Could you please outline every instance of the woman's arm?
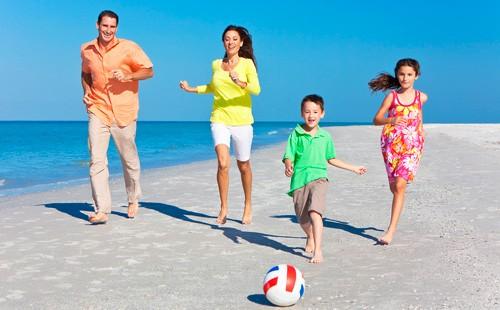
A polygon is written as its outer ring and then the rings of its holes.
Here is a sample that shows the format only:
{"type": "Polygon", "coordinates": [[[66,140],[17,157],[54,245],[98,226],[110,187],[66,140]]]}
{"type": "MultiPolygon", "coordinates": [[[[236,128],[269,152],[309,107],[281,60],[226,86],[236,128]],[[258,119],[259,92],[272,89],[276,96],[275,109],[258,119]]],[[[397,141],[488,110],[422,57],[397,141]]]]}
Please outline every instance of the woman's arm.
{"type": "Polygon", "coordinates": [[[247,66],[245,69],[245,73],[247,82],[241,81],[237,72],[233,70],[228,73],[230,77],[233,82],[243,89],[254,95],[259,95],[261,90],[259,81],[255,66],[251,60],[248,60],[247,66]]]}
{"type": "Polygon", "coordinates": [[[260,85],[255,65],[254,65],[253,61],[249,60],[249,68],[247,71],[247,84],[245,88],[248,92],[254,95],[259,95],[261,91],[260,85]]]}
{"type": "Polygon", "coordinates": [[[197,89],[198,88],[189,86],[188,82],[184,80],[181,80],[179,84],[180,88],[186,91],[187,92],[193,93],[197,93],[197,89]]]}

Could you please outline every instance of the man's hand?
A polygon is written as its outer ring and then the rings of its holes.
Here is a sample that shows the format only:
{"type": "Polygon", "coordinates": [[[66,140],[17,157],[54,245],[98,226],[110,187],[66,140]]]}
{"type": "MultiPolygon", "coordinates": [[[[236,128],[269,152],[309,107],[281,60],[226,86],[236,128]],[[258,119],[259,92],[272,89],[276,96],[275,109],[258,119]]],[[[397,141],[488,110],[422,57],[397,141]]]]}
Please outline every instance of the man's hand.
{"type": "Polygon", "coordinates": [[[114,69],[116,70],[112,70],[113,77],[119,81],[122,82],[127,82],[132,80],[132,78],[131,74],[127,74],[120,69],[114,69]]]}

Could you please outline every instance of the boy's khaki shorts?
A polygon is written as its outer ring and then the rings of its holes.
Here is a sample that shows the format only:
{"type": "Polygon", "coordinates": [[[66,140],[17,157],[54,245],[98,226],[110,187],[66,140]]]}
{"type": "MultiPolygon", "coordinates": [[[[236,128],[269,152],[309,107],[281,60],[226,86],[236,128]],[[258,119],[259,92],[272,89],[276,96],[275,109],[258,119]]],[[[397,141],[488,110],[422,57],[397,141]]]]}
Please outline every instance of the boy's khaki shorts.
{"type": "Polygon", "coordinates": [[[314,211],[318,213],[323,217],[325,209],[326,201],[326,196],[328,185],[328,179],[322,178],[313,181],[298,189],[293,192],[293,199],[295,211],[297,217],[297,221],[301,224],[307,223],[311,221],[309,214],[309,212],[314,211]]]}

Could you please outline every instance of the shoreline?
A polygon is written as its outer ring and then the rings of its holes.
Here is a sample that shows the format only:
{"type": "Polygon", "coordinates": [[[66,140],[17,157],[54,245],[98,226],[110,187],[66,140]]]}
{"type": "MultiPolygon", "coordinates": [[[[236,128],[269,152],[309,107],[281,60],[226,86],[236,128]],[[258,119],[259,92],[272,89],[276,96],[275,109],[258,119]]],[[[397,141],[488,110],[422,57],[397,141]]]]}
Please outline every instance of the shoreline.
{"type": "MultiPolygon", "coordinates": [[[[467,124],[429,123],[431,124],[424,124],[424,130],[430,129],[455,139],[476,145],[480,145],[495,149],[500,149],[500,137],[496,140],[488,135],[496,133],[500,124],[494,124],[490,123],[486,124],[481,123],[467,124]],[[469,129],[474,127],[474,131],[469,129]]],[[[30,187],[46,187],[44,190],[24,191],[25,188],[19,188],[22,193],[17,194],[0,196],[0,209],[2,203],[11,200],[25,196],[36,195],[44,196],[44,193],[56,193],[59,191],[66,191],[72,188],[80,189],[87,186],[90,194],[90,182],[88,177],[82,178],[46,184],[41,184],[30,187]]],[[[141,170],[142,175],[141,179],[151,174],[160,175],[164,173],[168,174],[171,169],[182,171],[183,167],[187,167],[198,164],[203,165],[210,163],[215,175],[216,168],[215,153],[211,158],[195,160],[187,163],[179,163],[160,167],[146,168],[141,170]]],[[[255,152],[263,150],[270,149],[286,145],[286,141],[261,145],[252,150],[252,157],[255,152]]],[[[334,130],[339,127],[350,128],[368,127],[377,128],[381,130],[383,126],[365,125],[349,125],[345,126],[326,126],[321,128],[329,130],[334,130]]],[[[123,174],[121,171],[110,175],[109,182],[113,184],[123,182],[123,174]]],[[[231,158],[234,163],[234,157],[231,150],[231,158]]],[[[16,188],[11,190],[18,190],[16,188]]]]}
{"type": "MultiPolygon", "coordinates": [[[[26,187],[19,187],[7,189],[4,189],[5,193],[0,194],[0,204],[2,199],[19,197],[20,196],[51,191],[85,184],[89,182],[88,176],[79,178],[59,181],[55,182],[38,184],[26,187]]],[[[472,124],[464,123],[431,123],[427,124],[424,124],[424,128],[447,127],[452,127],[461,128],[471,126],[484,128],[486,129],[490,127],[494,128],[498,124],[486,123],[476,123],[472,124]]],[[[205,161],[213,160],[214,154],[207,155],[206,158],[196,159],[189,162],[176,162],[169,165],[165,165],[143,168],[141,173],[147,173],[159,169],[167,169],[180,166],[193,164],[205,161]]],[[[351,122],[344,122],[334,126],[326,126],[323,128],[346,127],[355,127],[374,126],[369,124],[349,125],[345,125],[351,122]]],[[[252,151],[252,153],[258,150],[272,147],[283,142],[273,142],[257,146],[252,151]]],[[[463,138],[463,136],[469,134],[467,138],[474,138],[472,133],[466,129],[461,129],[458,138],[463,138]]],[[[120,171],[110,174],[110,180],[123,177],[121,169],[120,171]]],[[[500,144],[500,139],[492,142],[500,144]]],[[[67,121],[70,122],[87,122],[85,121],[67,121]]],[[[24,121],[11,121],[14,122],[26,122],[24,121]]],[[[480,142],[488,142],[488,139],[483,141],[480,142]]],[[[474,139],[470,142],[476,143],[474,139]]],[[[155,122],[153,121],[144,121],[147,122],[155,122]]],[[[282,122],[285,123],[292,123],[290,122],[282,122]]],[[[484,135],[480,135],[479,138],[483,136],[484,135]]]]}
{"type": "MultiPolygon", "coordinates": [[[[88,181],[88,159],[86,156],[85,159],[78,160],[80,167],[73,167],[73,171],[81,171],[68,179],[55,179],[51,181],[36,184],[32,185],[9,188],[4,188],[6,179],[0,179],[0,197],[13,197],[26,194],[49,191],[60,188],[82,184],[88,181]],[[85,174],[81,174],[82,167],[86,167],[85,174]]],[[[204,153],[198,153],[187,161],[184,157],[180,158],[175,154],[167,163],[163,157],[151,158],[150,152],[151,145],[144,145],[144,150],[139,149],[140,157],[142,160],[142,171],[166,168],[208,160],[212,159],[214,155],[211,139],[208,131],[204,131],[207,141],[204,147],[208,147],[204,153]]],[[[289,126],[293,128],[294,122],[257,122],[255,126],[254,150],[267,147],[287,140],[282,131],[289,126]],[[282,141],[275,142],[277,139],[282,141]],[[277,127],[276,124],[282,124],[277,127]],[[268,126],[272,127],[265,129],[268,126]]],[[[114,149],[115,145],[111,145],[107,155],[110,160],[109,168],[111,173],[109,178],[120,177],[122,174],[121,167],[119,158],[112,158],[118,155],[114,149]]],[[[168,122],[162,121],[156,122],[144,121],[143,126],[159,125],[183,123],[202,125],[209,127],[209,121],[189,122],[168,122]]],[[[367,125],[347,122],[337,123],[334,126],[367,125]]],[[[63,121],[62,123],[76,123],[82,125],[86,125],[89,121],[63,121]]],[[[61,123],[58,121],[33,121],[33,123],[47,124],[48,123],[61,123]]],[[[158,149],[162,149],[166,145],[157,145],[158,149]]],[[[27,121],[13,121],[13,123],[23,123],[27,121]]],[[[8,183],[13,181],[6,177],[8,183]]],[[[86,130],[86,127],[81,127],[82,131],[86,130]]],[[[326,122],[327,125],[332,125],[333,123],[326,122]]],[[[139,137],[138,144],[142,144],[139,137]]],[[[68,166],[61,169],[70,169],[68,166]]],[[[164,156],[170,156],[167,152],[164,156]]],[[[150,129],[149,127],[143,130],[150,129]]]]}
{"type": "Polygon", "coordinates": [[[218,209],[218,193],[215,181],[216,159],[180,166],[155,169],[144,173],[142,179],[144,192],[138,217],[133,220],[126,219],[126,196],[121,176],[112,180],[113,210],[107,225],[89,226],[85,217],[92,211],[90,188],[87,184],[0,200],[0,278],[0,308],[26,308],[57,309],[80,308],[103,309],[115,308],[222,309],[261,309],[269,306],[262,294],[262,282],[267,269],[279,263],[293,264],[303,272],[306,285],[304,297],[296,308],[331,309],[363,308],[390,309],[443,308],[463,309],[499,307],[500,243],[498,224],[500,217],[500,198],[495,194],[500,177],[493,167],[500,161],[500,146],[493,137],[500,137],[500,125],[472,125],[436,126],[424,125],[426,136],[423,159],[415,181],[409,186],[405,206],[394,243],[386,247],[374,245],[376,239],[384,230],[389,220],[391,199],[379,146],[380,126],[329,127],[340,159],[368,166],[368,174],[360,176],[334,168],[329,169],[330,181],[324,218],[324,263],[317,265],[309,264],[302,250],[306,239],[294,219],[293,205],[286,193],[290,180],[284,176],[281,158],[285,142],[252,152],[252,162],[254,174],[253,221],[252,225],[241,225],[243,195],[235,162],[231,161],[228,223],[222,226],[214,224],[218,209]]]}

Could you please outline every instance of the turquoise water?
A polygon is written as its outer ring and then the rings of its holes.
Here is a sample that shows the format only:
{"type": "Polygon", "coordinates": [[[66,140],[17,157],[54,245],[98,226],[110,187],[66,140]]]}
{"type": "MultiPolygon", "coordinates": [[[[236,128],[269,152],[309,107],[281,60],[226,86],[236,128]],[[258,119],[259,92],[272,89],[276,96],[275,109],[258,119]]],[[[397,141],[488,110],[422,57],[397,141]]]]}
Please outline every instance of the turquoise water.
{"type": "MultiPolygon", "coordinates": [[[[89,157],[87,147],[87,121],[7,121],[0,123],[0,196],[7,196],[47,190],[52,188],[87,182],[89,157]]],[[[177,165],[213,158],[214,154],[209,122],[152,122],[142,121],[138,123],[137,142],[142,168],[147,169],[177,165]]],[[[285,141],[296,122],[256,122],[254,126],[254,135],[253,150],[272,144],[285,141]]],[[[108,153],[110,171],[112,175],[121,174],[121,164],[113,142],[111,143],[108,153]]],[[[321,126],[341,126],[358,124],[360,123],[322,123],[321,126]]]]}

